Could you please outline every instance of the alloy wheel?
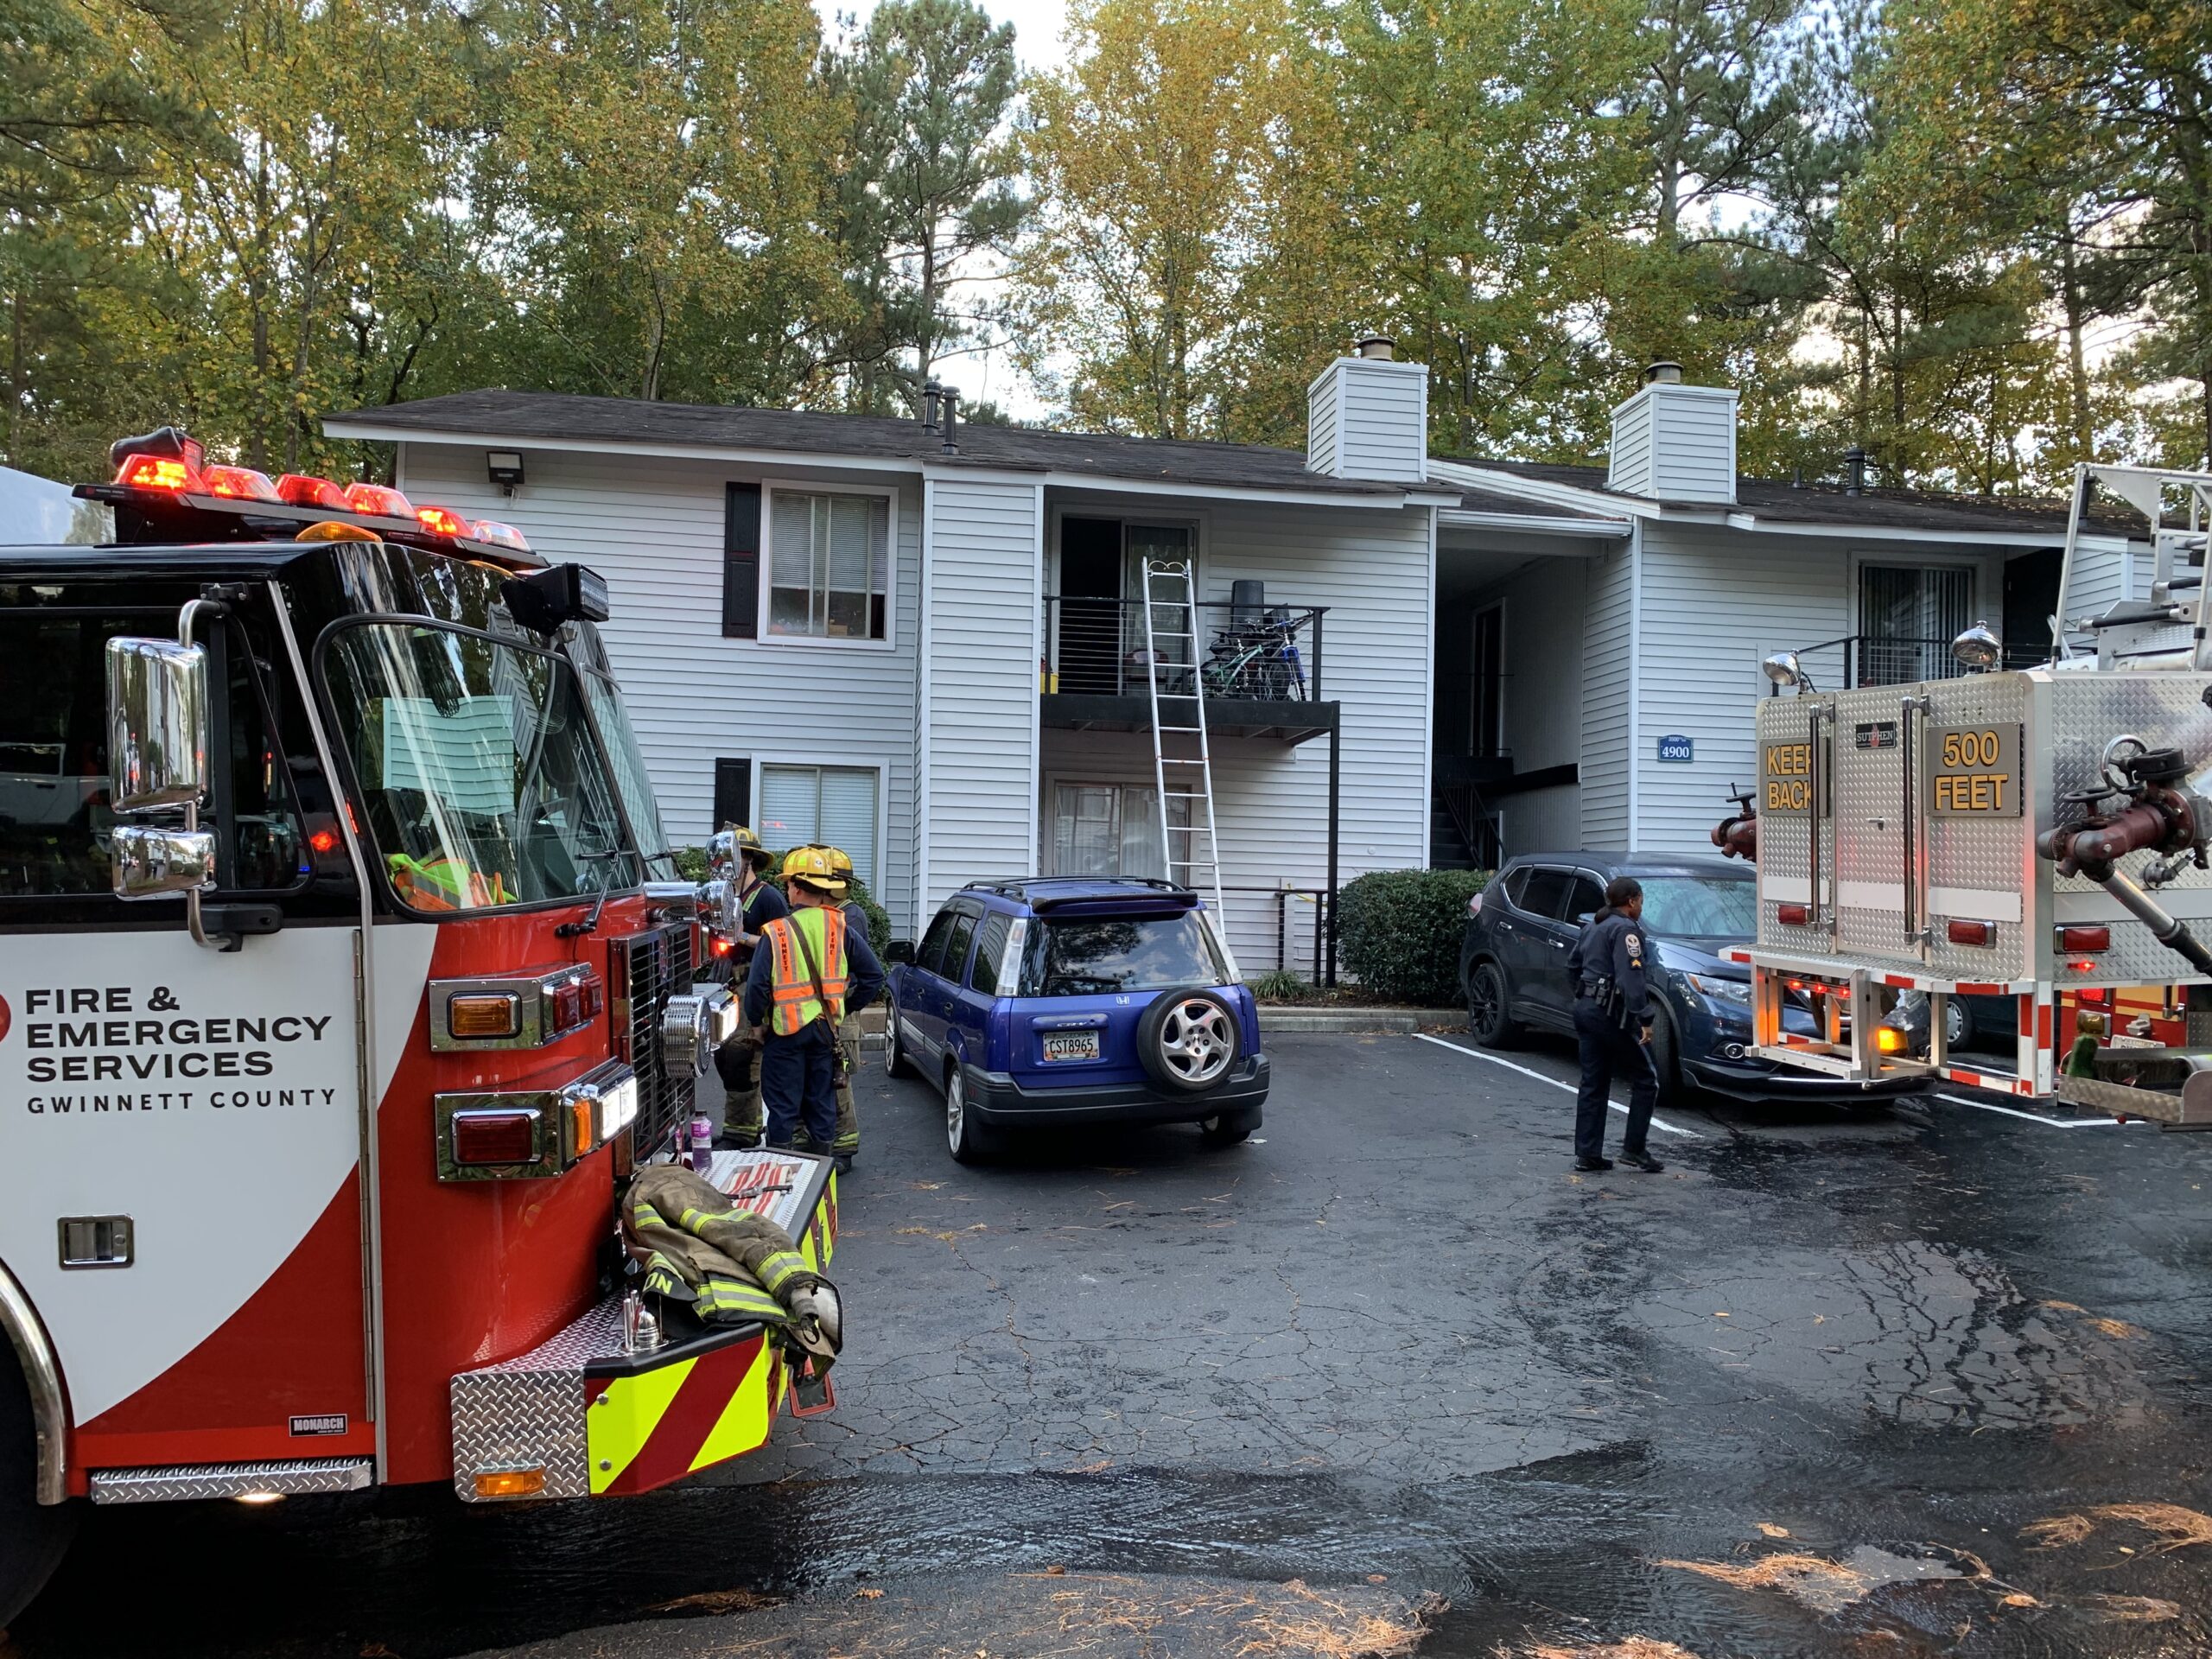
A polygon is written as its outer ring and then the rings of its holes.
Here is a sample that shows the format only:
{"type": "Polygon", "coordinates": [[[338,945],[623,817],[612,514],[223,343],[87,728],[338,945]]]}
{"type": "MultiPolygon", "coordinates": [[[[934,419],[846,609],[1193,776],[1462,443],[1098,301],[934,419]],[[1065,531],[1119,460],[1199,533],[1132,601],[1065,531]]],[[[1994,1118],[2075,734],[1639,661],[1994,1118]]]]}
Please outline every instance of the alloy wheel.
{"type": "Polygon", "coordinates": [[[1180,1000],[1167,1014],[1160,1027],[1160,1045],[1163,1059],[1180,1081],[1193,1088],[1210,1084],[1227,1071],[1236,1052],[1236,1037],[1225,1009],[1209,998],[1190,997],[1180,1000]]]}

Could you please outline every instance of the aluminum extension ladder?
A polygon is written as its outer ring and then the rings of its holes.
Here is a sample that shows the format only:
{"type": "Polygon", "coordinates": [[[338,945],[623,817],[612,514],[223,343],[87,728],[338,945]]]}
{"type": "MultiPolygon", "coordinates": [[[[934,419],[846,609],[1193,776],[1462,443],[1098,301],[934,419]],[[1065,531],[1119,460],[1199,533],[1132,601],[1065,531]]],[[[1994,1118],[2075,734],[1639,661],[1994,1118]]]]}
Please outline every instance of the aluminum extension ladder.
{"type": "Polygon", "coordinates": [[[1163,862],[1167,877],[1204,894],[1208,888],[1217,931],[1225,936],[1226,924],[1198,638],[1193,572],[1191,562],[1146,559],[1142,564],[1144,640],[1163,862]],[[1185,803],[1186,823],[1173,823],[1170,802],[1185,803]],[[1163,720],[1163,703],[1179,711],[1186,705],[1190,713],[1163,720]],[[1163,614],[1176,626],[1162,627],[1163,614]]]}

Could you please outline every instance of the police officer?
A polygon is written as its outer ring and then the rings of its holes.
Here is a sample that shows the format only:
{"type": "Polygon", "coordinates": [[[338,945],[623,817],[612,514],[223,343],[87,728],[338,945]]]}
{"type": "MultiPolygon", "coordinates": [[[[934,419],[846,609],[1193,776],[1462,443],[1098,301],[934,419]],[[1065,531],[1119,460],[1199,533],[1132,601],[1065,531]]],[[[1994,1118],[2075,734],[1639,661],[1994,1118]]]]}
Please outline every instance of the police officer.
{"type": "Polygon", "coordinates": [[[785,855],[783,877],[793,913],[765,927],[747,977],[743,1003],[746,1020],[766,1029],[760,1064],[767,1144],[781,1148],[792,1147],[802,1125],[811,1145],[819,1148],[835,1141],[836,1110],[833,1076],[836,1027],[848,1012],[867,1007],[882,990],[885,977],[862,930],[849,929],[839,905],[849,884],[836,874],[824,849],[801,846],[785,855]]]}
{"type": "Polygon", "coordinates": [[[1611,1079],[1616,1070],[1626,1074],[1631,1098],[1620,1160],[1645,1172],[1656,1173],[1663,1167],[1646,1149],[1646,1135],[1656,1098],[1658,1081],[1649,1048],[1652,1019],[1646,985],[1645,941],[1640,925],[1643,890],[1633,878],[1619,875],[1605,888],[1606,905],[1581,931],[1569,956],[1569,973],[1575,989],[1573,1016],[1581,1065],[1575,1124],[1575,1168],[1587,1172],[1610,1170],[1615,1165],[1602,1154],[1611,1079]]]}
{"type": "MultiPolygon", "coordinates": [[[[859,1150],[860,1137],[852,1080],[860,1070],[861,1032],[857,1010],[849,1007],[836,1032],[839,1061],[834,1075],[836,1110],[835,1139],[830,1148],[840,1173],[849,1172],[859,1150]]],[[[811,844],[827,855],[833,874],[849,884],[848,896],[838,905],[849,930],[855,930],[863,939],[868,938],[869,925],[866,911],[850,893],[849,885],[855,879],[851,857],[836,847],[811,844]]]]}
{"type": "MultiPolygon", "coordinates": [[[[734,883],[738,911],[737,931],[730,959],[734,984],[744,986],[763,930],[769,923],[787,917],[790,909],[782,891],[763,878],[773,858],[748,827],[731,825],[715,836],[710,855],[715,874],[734,883]]],[[[740,1031],[715,1052],[715,1064],[724,1090],[723,1125],[716,1144],[746,1150],[759,1146],[762,1130],[762,1107],[758,1068],[763,1035],[753,1021],[741,1022],[740,1031]]]]}

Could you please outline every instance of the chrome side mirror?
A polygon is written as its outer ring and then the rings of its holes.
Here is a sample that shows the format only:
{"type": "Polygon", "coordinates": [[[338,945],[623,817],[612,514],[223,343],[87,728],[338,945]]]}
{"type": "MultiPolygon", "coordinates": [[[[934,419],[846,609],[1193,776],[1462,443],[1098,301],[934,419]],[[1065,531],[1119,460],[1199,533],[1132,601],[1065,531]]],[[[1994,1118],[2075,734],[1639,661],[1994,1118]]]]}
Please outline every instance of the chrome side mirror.
{"type": "Polygon", "coordinates": [[[181,811],[181,823],[116,823],[111,833],[111,880],[114,894],[127,900],[182,894],[188,926],[195,943],[216,949],[237,949],[238,940],[210,937],[203,927],[200,895],[216,886],[217,836],[198,825],[207,781],[209,737],[207,653],[188,641],[196,613],[210,601],[188,601],[181,613],[179,640],[118,636],[106,647],[111,805],[118,815],[181,811]]]}
{"type": "Polygon", "coordinates": [[[111,876],[114,893],[125,900],[208,891],[215,885],[216,840],[212,831],[165,827],[117,824],[111,831],[111,876]]]}
{"type": "Polygon", "coordinates": [[[207,658],[203,648],[162,639],[118,637],[106,643],[111,804],[117,813],[200,805],[205,795],[207,741],[207,658]]]}

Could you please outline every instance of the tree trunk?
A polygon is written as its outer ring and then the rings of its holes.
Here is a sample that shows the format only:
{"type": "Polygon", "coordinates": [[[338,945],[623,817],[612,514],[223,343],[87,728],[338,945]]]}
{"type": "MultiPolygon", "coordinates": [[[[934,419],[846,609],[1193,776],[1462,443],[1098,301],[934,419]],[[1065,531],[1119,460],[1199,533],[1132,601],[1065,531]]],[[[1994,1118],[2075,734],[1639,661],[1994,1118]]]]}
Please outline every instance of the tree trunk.
{"type": "Polygon", "coordinates": [[[2075,242],[2069,211],[2061,245],[2063,301],[2068,334],[2069,381],[2075,460],[2091,460],[2094,435],[2083,335],[2085,304],[2078,277],[2075,242]]]}
{"type": "Polygon", "coordinates": [[[25,353],[25,333],[22,279],[19,272],[10,289],[10,359],[8,385],[7,423],[4,438],[4,459],[9,465],[20,467],[20,420],[24,386],[25,353]]]}

